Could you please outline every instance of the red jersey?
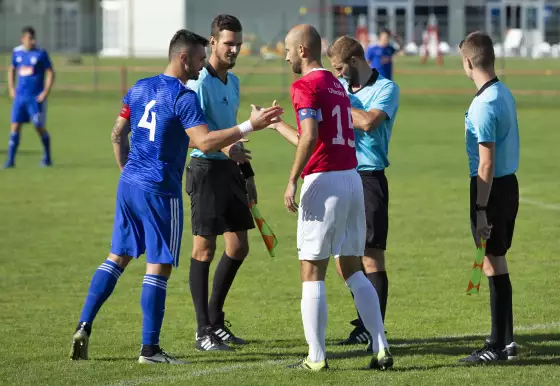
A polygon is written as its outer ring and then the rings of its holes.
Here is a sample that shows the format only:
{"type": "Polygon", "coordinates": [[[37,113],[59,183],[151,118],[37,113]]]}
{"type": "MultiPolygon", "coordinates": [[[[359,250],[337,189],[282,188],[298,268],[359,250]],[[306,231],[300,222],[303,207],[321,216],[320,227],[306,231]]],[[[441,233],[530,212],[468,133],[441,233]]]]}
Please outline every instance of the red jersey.
{"type": "Polygon", "coordinates": [[[309,114],[318,120],[318,136],[312,156],[302,172],[301,178],[313,173],[354,169],[357,165],[357,160],[354,139],[354,133],[351,114],[351,104],[344,87],[332,73],[324,69],[314,69],[291,85],[291,98],[296,114],[298,134],[301,134],[301,120],[309,114]]]}

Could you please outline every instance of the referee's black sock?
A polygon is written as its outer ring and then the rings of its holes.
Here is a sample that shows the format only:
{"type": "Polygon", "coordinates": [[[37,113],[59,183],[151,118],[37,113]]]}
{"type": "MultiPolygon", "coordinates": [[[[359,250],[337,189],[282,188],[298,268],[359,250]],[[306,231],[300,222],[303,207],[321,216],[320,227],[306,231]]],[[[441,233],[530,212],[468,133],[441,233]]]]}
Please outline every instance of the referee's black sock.
{"type": "Polygon", "coordinates": [[[387,302],[388,294],[388,279],[386,271],[380,271],[376,272],[373,272],[366,275],[375,288],[378,295],[381,311],[383,322],[385,319],[385,314],[387,302]]]}
{"type": "Polygon", "coordinates": [[[506,331],[507,327],[508,313],[512,308],[512,292],[509,274],[505,274],[488,277],[489,281],[490,295],[490,302],[492,326],[490,340],[493,347],[501,350],[505,348],[506,340],[506,331]]]}
{"type": "Polygon", "coordinates": [[[237,260],[230,257],[224,252],[224,253],[215,271],[213,282],[212,292],[208,307],[210,324],[218,326],[224,324],[223,308],[227,295],[231,287],[238,270],[243,262],[243,260],[237,260]]]}
{"type": "Polygon", "coordinates": [[[513,325],[513,321],[512,298],[512,289],[511,282],[509,279],[509,273],[508,275],[508,279],[507,283],[509,294],[509,300],[508,304],[509,306],[507,314],[506,325],[505,340],[505,344],[508,345],[514,342],[513,325]]]}
{"type": "Polygon", "coordinates": [[[205,327],[210,325],[208,313],[208,289],[209,271],[210,263],[199,261],[191,257],[191,260],[189,278],[189,284],[195,310],[198,327],[198,334],[201,335],[205,327]]]}

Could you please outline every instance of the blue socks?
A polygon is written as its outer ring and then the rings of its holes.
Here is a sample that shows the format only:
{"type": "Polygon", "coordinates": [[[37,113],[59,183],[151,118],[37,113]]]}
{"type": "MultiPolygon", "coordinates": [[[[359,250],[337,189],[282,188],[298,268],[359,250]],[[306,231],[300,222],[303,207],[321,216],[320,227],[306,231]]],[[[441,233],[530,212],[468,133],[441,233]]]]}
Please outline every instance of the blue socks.
{"type": "Polygon", "coordinates": [[[52,163],[51,162],[50,143],[50,136],[48,132],[44,132],[41,136],[41,140],[43,145],[44,151],[43,159],[43,163],[48,164],[52,163]]]}
{"type": "Polygon", "coordinates": [[[145,274],[143,284],[141,298],[141,306],[143,314],[142,345],[159,345],[159,338],[165,310],[165,306],[167,283],[168,278],[164,276],[159,275],[145,274]]]}
{"type": "MultiPolygon", "coordinates": [[[[14,166],[15,162],[15,158],[20,141],[20,132],[11,132],[10,134],[8,150],[8,154],[6,162],[6,166],[14,166]]],[[[43,145],[43,164],[47,166],[51,164],[50,139],[50,136],[48,132],[46,132],[41,135],[41,141],[43,145]]]]}
{"type": "Polygon", "coordinates": [[[106,260],[96,271],[92,279],[80,319],[80,322],[86,322],[92,324],[100,308],[112,293],[119,277],[124,270],[111,260],[106,260]]]}
{"type": "MultiPolygon", "coordinates": [[[[168,277],[158,275],[146,274],[143,281],[141,299],[141,306],[143,313],[142,345],[152,345],[159,345],[159,338],[165,310],[165,303],[168,277]]],[[[112,293],[119,277],[124,270],[111,260],[106,260],[96,271],[91,281],[90,288],[81,314],[80,321],[92,324],[100,308],[112,293]]]]}
{"type": "Polygon", "coordinates": [[[12,166],[15,162],[15,157],[20,140],[20,133],[18,132],[11,132],[10,135],[8,153],[8,157],[6,163],[7,164],[12,166]]]}

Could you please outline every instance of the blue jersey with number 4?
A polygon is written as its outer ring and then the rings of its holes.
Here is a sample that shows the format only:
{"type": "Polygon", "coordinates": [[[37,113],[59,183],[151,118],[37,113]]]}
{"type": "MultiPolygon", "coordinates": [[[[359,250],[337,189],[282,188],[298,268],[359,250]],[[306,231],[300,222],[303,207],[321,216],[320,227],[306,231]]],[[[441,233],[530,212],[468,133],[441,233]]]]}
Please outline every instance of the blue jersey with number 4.
{"type": "Polygon", "coordinates": [[[182,176],[185,165],[189,143],[189,139],[185,132],[186,129],[206,123],[195,92],[189,89],[175,77],[161,74],[157,76],[140,80],[129,90],[123,100],[123,110],[120,115],[129,119],[131,127],[131,146],[128,160],[121,176],[122,180],[145,191],[161,195],[178,197],[182,196],[182,176]]]}

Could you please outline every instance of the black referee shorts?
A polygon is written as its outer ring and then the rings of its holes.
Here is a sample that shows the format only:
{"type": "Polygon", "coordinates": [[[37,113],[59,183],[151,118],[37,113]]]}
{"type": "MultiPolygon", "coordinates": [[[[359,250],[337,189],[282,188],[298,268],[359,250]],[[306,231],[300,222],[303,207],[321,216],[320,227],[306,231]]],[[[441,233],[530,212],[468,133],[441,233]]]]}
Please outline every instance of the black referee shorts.
{"type": "Polygon", "coordinates": [[[230,160],[216,160],[197,158],[192,158],[186,170],[186,191],[191,201],[191,223],[193,235],[209,236],[220,235],[226,232],[237,232],[251,229],[255,227],[251,213],[248,206],[247,192],[244,178],[237,163],[230,160]]]}
{"type": "Polygon", "coordinates": [[[363,171],[359,172],[362,180],[364,193],[366,222],[366,248],[373,248],[385,250],[388,232],[388,227],[389,223],[388,214],[389,197],[388,184],[384,171],[363,171]]]}
{"type": "MultiPolygon", "coordinates": [[[[498,178],[494,178],[489,199],[487,206],[487,218],[488,222],[492,227],[490,238],[487,242],[486,253],[495,256],[505,256],[512,244],[515,224],[519,203],[519,194],[518,181],[514,173],[498,178]]],[[[477,177],[471,177],[470,186],[470,209],[471,229],[474,239],[476,227],[476,213],[475,208],[477,197],[477,177]]]]}

